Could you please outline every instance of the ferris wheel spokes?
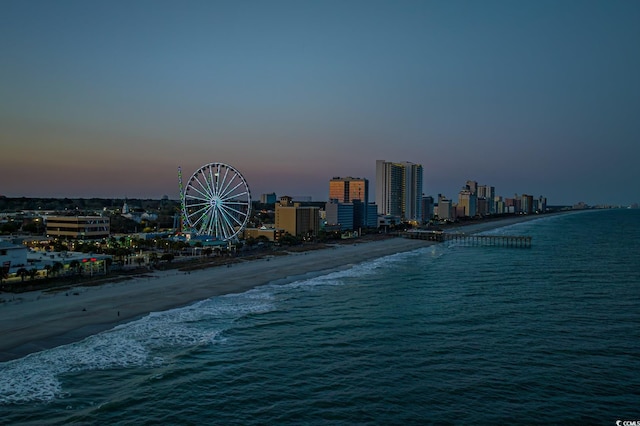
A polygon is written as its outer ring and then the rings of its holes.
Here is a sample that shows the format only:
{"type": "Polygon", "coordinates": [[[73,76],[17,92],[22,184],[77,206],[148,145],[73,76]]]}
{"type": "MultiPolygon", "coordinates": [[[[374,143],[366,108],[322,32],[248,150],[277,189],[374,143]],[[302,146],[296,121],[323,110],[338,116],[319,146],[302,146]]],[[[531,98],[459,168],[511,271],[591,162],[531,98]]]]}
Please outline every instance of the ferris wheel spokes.
{"type": "MultiPolygon", "coordinates": [[[[203,192],[202,190],[206,191],[206,187],[196,178],[195,177],[191,179],[199,184],[200,188],[193,186],[192,187],[193,190],[204,197],[203,200],[208,200],[210,196],[211,192],[203,192]]],[[[193,197],[193,195],[189,194],[184,196],[186,197],[190,196],[193,197]]]]}
{"type": "MultiPolygon", "coordinates": [[[[220,181],[217,181],[216,189],[216,193],[219,195],[220,193],[224,191],[224,190],[219,189],[225,184],[228,174],[229,170],[227,168],[223,177],[220,181]]],[[[226,185],[228,186],[231,182],[230,182],[226,185]]],[[[218,170],[218,175],[219,173],[219,168],[218,170]]]]}
{"type": "Polygon", "coordinates": [[[243,223],[236,218],[237,215],[241,215],[242,213],[240,210],[234,209],[228,206],[223,206],[222,209],[224,209],[227,213],[228,211],[228,216],[230,217],[240,225],[243,223]]]}
{"type": "Polygon", "coordinates": [[[223,217],[222,215],[223,220],[219,222],[220,226],[222,229],[222,233],[226,236],[230,236],[234,230],[235,230],[233,225],[230,222],[228,217],[223,215],[223,217]]]}
{"type": "MultiPolygon", "coordinates": [[[[198,234],[214,236],[215,238],[227,241],[237,237],[247,224],[250,216],[251,204],[249,188],[243,176],[233,167],[220,163],[211,163],[202,167],[194,173],[181,194],[181,200],[183,204],[183,216],[187,225],[194,229],[198,234]]],[[[180,172],[179,181],[181,186],[180,172]]]]}

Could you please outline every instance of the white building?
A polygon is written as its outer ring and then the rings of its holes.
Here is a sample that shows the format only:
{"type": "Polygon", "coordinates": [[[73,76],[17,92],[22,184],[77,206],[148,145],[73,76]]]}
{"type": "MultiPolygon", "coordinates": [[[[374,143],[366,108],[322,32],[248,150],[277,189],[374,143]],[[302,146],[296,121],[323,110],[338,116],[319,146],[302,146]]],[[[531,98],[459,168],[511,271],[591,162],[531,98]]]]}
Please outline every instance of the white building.
{"type": "Polygon", "coordinates": [[[7,241],[0,241],[0,265],[3,269],[4,273],[14,273],[19,269],[23,267],[27,267],[28,262],[27,259],[28,248],[22,245],[17,245],[7,241]]]}

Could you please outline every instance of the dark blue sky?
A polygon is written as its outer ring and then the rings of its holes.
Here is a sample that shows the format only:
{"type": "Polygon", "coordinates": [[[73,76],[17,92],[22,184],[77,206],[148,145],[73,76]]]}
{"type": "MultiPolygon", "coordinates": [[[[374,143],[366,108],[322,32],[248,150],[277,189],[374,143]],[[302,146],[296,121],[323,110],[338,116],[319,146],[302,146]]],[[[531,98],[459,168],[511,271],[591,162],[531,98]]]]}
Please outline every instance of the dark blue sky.
{"type": "Polygon", "coordinates": [[[264,192],[327,199],[329,179],[334,176],[366,177],[374,183],[376,159],[417,162],[425,167],[425,194],[444,194],[454,199],[467,179],[494,186],[498,194],[526,193],[547,196],[551,204],[639,202],[640,130],[640,1],[319,1],[3,1],[0,16],[0,140],[0,194],[16,196],[178,197],[177,166],[187,175],[208,162],[230,163],[245,175],[256,198],[264,192]]]}

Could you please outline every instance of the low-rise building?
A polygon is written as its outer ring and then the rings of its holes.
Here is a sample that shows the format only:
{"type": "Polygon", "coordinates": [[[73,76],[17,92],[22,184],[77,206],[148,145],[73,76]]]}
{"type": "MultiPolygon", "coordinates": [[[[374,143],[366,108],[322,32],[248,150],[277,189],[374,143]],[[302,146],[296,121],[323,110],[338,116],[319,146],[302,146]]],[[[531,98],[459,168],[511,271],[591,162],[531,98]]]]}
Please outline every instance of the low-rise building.
{"type": "Polygon", "coordinates": [[[96,216],[45,216],[46,222],[46,231],[48,236],[69,239],[96,239],[109,237],[110,233],[110,220],[108,217],[96,216]]]}
{"type": "Polygon", "coordinates": [[[27,259],[30,267],[39,271],[47,269],[47,267],[53,268],[56,263],[60,263],[60,269],[59,274],[75,273],[74,268],[81,274],[90,275],[98,275],[105,274],[107,270],[108,264],[112,259],[111,255],[88,253],[74,252],[70,251],[66,252],[30,251],[27,254],[27,259]]]}
{"type": "Polygon", "coordinates": [[[0,241],[0,266],[5,274],[13,273],[18,269],[22,267],[26,267],[28,263],[27,256],[28,249],[23,245],[18,245],[8,241],[0,241]]]}
{"type": "Polygon", "coordinates": [[[273,242],[278,241],[282,235],[286,232],[282,229],[280,229],[264,226],[259,228],[245,228],[243,232],[243,238],[245,239],[252,238],[257,239],[261,237],[264,237],[273,242]]]}

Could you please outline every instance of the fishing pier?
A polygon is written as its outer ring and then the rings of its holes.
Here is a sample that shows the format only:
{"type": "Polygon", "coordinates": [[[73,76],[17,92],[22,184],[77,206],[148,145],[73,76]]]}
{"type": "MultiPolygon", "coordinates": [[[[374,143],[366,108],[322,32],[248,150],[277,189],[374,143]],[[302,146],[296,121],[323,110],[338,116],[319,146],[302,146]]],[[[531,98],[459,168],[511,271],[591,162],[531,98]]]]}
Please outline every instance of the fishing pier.
{"type": "Polygon", "coordinates": [[[452,241],[471,246],[493,246],[506,247],[531,248],[532,237],[528,236],[504,235],[483,235],[460,233],[452,233],[441,231],[433,231],[415,230],[401,233],[400,235],[405,238],[426,240],[440,242],[452,241]]]}

